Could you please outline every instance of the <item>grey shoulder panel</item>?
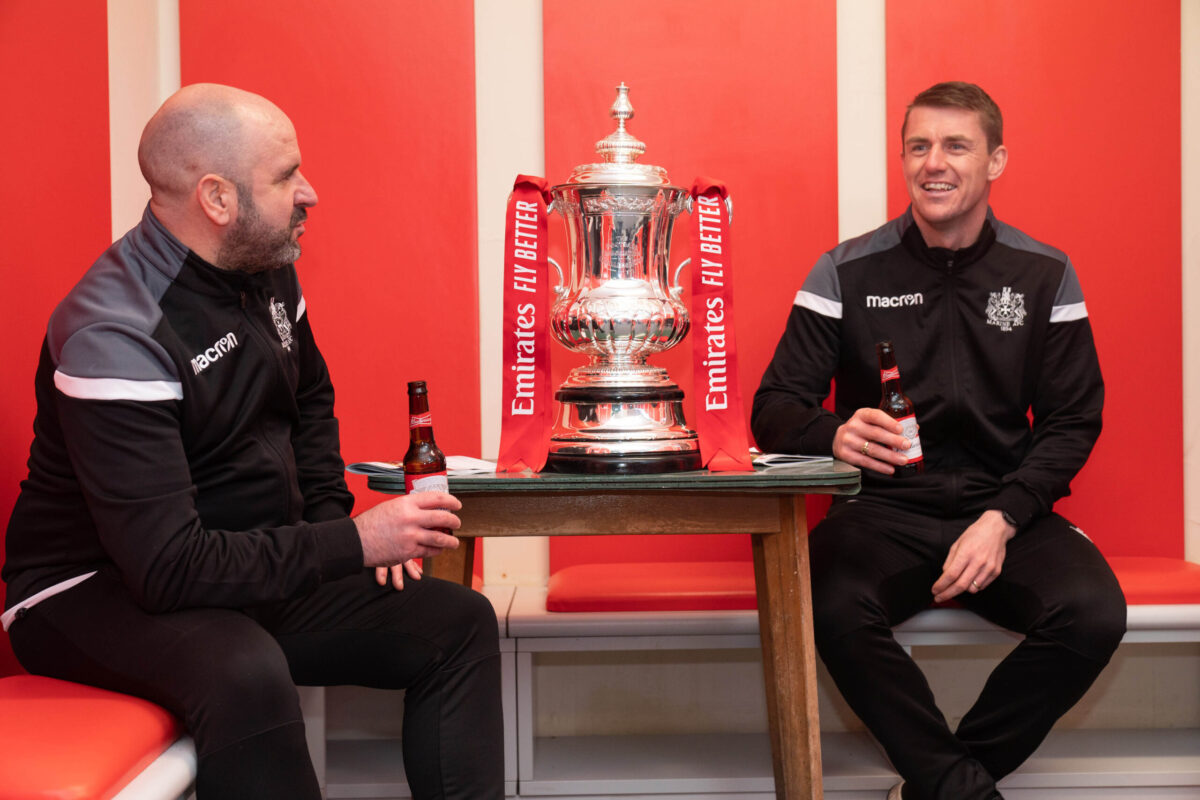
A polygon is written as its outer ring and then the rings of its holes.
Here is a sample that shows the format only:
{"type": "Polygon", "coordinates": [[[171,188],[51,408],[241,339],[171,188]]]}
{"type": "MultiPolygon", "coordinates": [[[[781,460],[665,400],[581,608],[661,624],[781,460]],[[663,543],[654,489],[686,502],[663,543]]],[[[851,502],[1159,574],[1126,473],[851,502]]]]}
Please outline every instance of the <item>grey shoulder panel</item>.
{"type": "Polygon", "coordinates": [[[912,223],[911,211],[889,221],[877,229],[845,241],[828,253],[835,266],[892,249],[899,244],[904,233],[912,223]]]}
{"type": "Polygon", "coordinates": [[[73,387],[69,394],[97,392],[109,399],[117,399],[124,390],[139,398],[146,399],[141,389],[149,389],[155,397],[164,393],[158,382],[179,383],[174,362],[154,336],[163,316],[159,303],[180,269],[188,250],[168,233],[148,212],[140,224],[111,246],[82,277],[53,312],[47,328],[47,343],[56,368],[56,382],[62,390],[65,382],[73,387]],[[125,386],[123,390],[110,382],[144,382],[146,386],[125,386]],[[90,390],[77,382],[92,382],[90,390]],[[95,381],[108,381],[104,390],[95,381]]]}
{"type": "Polygon", "coordinates": [[[996,233],[996,238],[998,242],[1014,249],[1039,254],[1065,264],[1068,260],[1066,254],[1060,250],[1037,240],[1008,224],[1001,222],[989,213],[989,218],[996,233]]]}

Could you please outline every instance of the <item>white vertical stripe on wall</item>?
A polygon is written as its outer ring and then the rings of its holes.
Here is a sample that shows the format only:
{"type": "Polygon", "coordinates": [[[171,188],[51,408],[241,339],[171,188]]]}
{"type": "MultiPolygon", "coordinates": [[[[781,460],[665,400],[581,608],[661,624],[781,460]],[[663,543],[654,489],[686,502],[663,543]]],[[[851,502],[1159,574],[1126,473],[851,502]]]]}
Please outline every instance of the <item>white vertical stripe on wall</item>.
{"type": "Polygon", "coordinates": [[[887,217],[886,198],[886,42],[885,19],[886,0],[837,0],[836,39],[838,146],[838,236],[841,241],[866,232],[884,223],[887,217]]]}
{"type": "Polygon", "coordinates": [[[1185,554],[1189,561],[1200,562],[1200,363],[1200,320],[1194,312],[1200,305],[1200,140],[1200,0],[1181,0],[1181,94],[1182,282],[1183,321],[1182,326],[1184,465],[1185,554]]]}
{"type": "MultiPolygon", "coordinates": [[[[516,174],[544,175],[542,4],[540,0],[475,0],[475,40],[479,302],[481,446],[483,457],[496,458],[499,442],[502,359],[502,296],[504,211],[516,174]]],[[[542,537],[489,539],[485,544],[484,577],[485,584],[544,585],[548,577],[548,540],[542,537]]]]}
{"type": "Polygon", "coordinates": [[[115,240],[140,221],[150,190],[141,176],[136,157],[137,145],[145,123],[163,101],[180,86],[178,0],[107,0],[110,140],[110,172],[112,231],[115,240]]]}

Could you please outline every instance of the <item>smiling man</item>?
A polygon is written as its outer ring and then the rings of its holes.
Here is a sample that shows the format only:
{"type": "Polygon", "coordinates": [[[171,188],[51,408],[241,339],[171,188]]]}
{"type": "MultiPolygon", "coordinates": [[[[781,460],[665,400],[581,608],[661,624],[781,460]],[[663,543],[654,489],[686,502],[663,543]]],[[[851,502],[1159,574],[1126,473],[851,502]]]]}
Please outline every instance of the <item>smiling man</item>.
{"type": "Polygon", "coordinates": [[[1080,284],[1068,257],[996,219],[987,205],[991,184],[1001,176],[1008,160],[999,108],[978,85],[955,82],[938,84],[916,96],[901,127],[902,165],[911,205],[902,216],[821,256],[798,292],[783,336],[753,401],[752,430],[762,450],[833,456],[863,469],[862,493],[838,500],[810,538],[814,616],[818,651],[847,702],[882,744],[904,781],[889,792],[889,800],[992,800],[1001,796],[995,783],[1020,765],[1099,675],[1124,634],[1126,605],[1118,584],[1103,558],[1083,533],[1051,509],[1085,462],[1101,430],[1103,383],[1080,284]],[[1026,637],[993,671],[977,702],[951,732],[920,669],[892,636],[891,628],[931,604],[950,599],[1026,637]],[[924,470],[897,474],[911,445],[900,423],[880,410],[881,373],[875,344],[892,340],[905,392],[914,403],[924,470]],[[833,412],[822,408],[832,381],[837,388],[833,412]]]}
{"type": "Polygon", "coordinates": [[[406,777],[417,800],[500,800],[503,784],[498,631],[492,605],[467,587],[422,576],[413,560],[457,546],[457,499],[435,492],[393,498],[351,518],[330,375],[318,348],[295,266],[308,212],[319,199],[303,173],[296,132],[285,113],[264,98],[232,87],[195,83],[169,98],[144,128],[138,157],[152,197],[141,222],[100,256],[52,313],[34,382],[38,405],[28,470],[7,531],[6,610],[0,617],[17,657],[28,671],[145,697],[175,713],[196,742],[198,800],[319,800],[322,794],[309,755],[296,685],[354,684],[405,691],[403,745],[406,777]]]}

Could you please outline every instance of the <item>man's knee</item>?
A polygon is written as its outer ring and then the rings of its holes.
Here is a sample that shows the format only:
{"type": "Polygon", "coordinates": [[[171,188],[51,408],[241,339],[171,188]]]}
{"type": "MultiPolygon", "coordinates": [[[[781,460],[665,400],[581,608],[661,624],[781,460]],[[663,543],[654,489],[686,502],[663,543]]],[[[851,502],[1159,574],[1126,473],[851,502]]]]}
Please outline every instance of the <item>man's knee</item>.
{"type": "Polygon", "coordinates": [[[498,653],[498,625],[495,610],[490,601],[484,595],[463,587],[453,587],[454,602],[447,606],[448,618],[445,622],[450,628],[461,632],[470,658],[477,658],[498,653]]]}
{"type": "Polygon", "coordinates": [[[1098,579],[1090,574],[1075,579],[1056,603],[1048,609],[1041,627],[1045,635],[1093,660],[1106,663],[1120,643],[1125,633],[1127,609],[1125,599],[1115,578],[1098,579]]]}
{"type": "Polygon", "coordinates": [[[298,695],[285,658],[277,648],[244,649],[214,653],[209,662],[193,671],[188,726],[195,737],[201,754],[214,751],[237,741],[302,719],[298,695]]]}

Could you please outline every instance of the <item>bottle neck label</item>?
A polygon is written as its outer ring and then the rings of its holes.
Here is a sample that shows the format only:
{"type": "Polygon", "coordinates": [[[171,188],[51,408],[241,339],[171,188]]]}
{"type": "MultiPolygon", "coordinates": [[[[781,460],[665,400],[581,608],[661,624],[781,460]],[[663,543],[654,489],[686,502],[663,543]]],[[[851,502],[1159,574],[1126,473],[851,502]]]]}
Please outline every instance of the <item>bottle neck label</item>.
{"type": "Polygon", "coordinates": [[[448,480],[447,473],[443,472],[419,475],[405,475],[405,488],[407,494],[435,491],[448,492],[448,480]]]}
{"type": "Polygon", "coordinates": [[[918,425],[914,414],[898,419],[903,428],[902,435],[909,440],[911,445],[908,450],[901,450],[896,447],[896,452],[902,453],[908,459],[909,465],[923,460],[923,454],[920,442],[918,430],[918,425]]]}
{"type": "Polygon", "coordinates": [[[432,417],[431,412],[426,412],[421,414],[410,414],[410,420],[409,425],[410,429],[422,427],[432,427],[432,417]]]}
{"type": "Polygon", "coordinates": [[[898,380],[900,376],[898,368],[894,366],[889,368],[881,368],[880,375],[881,382],[885,383],[891,380],[898,380]]]}

